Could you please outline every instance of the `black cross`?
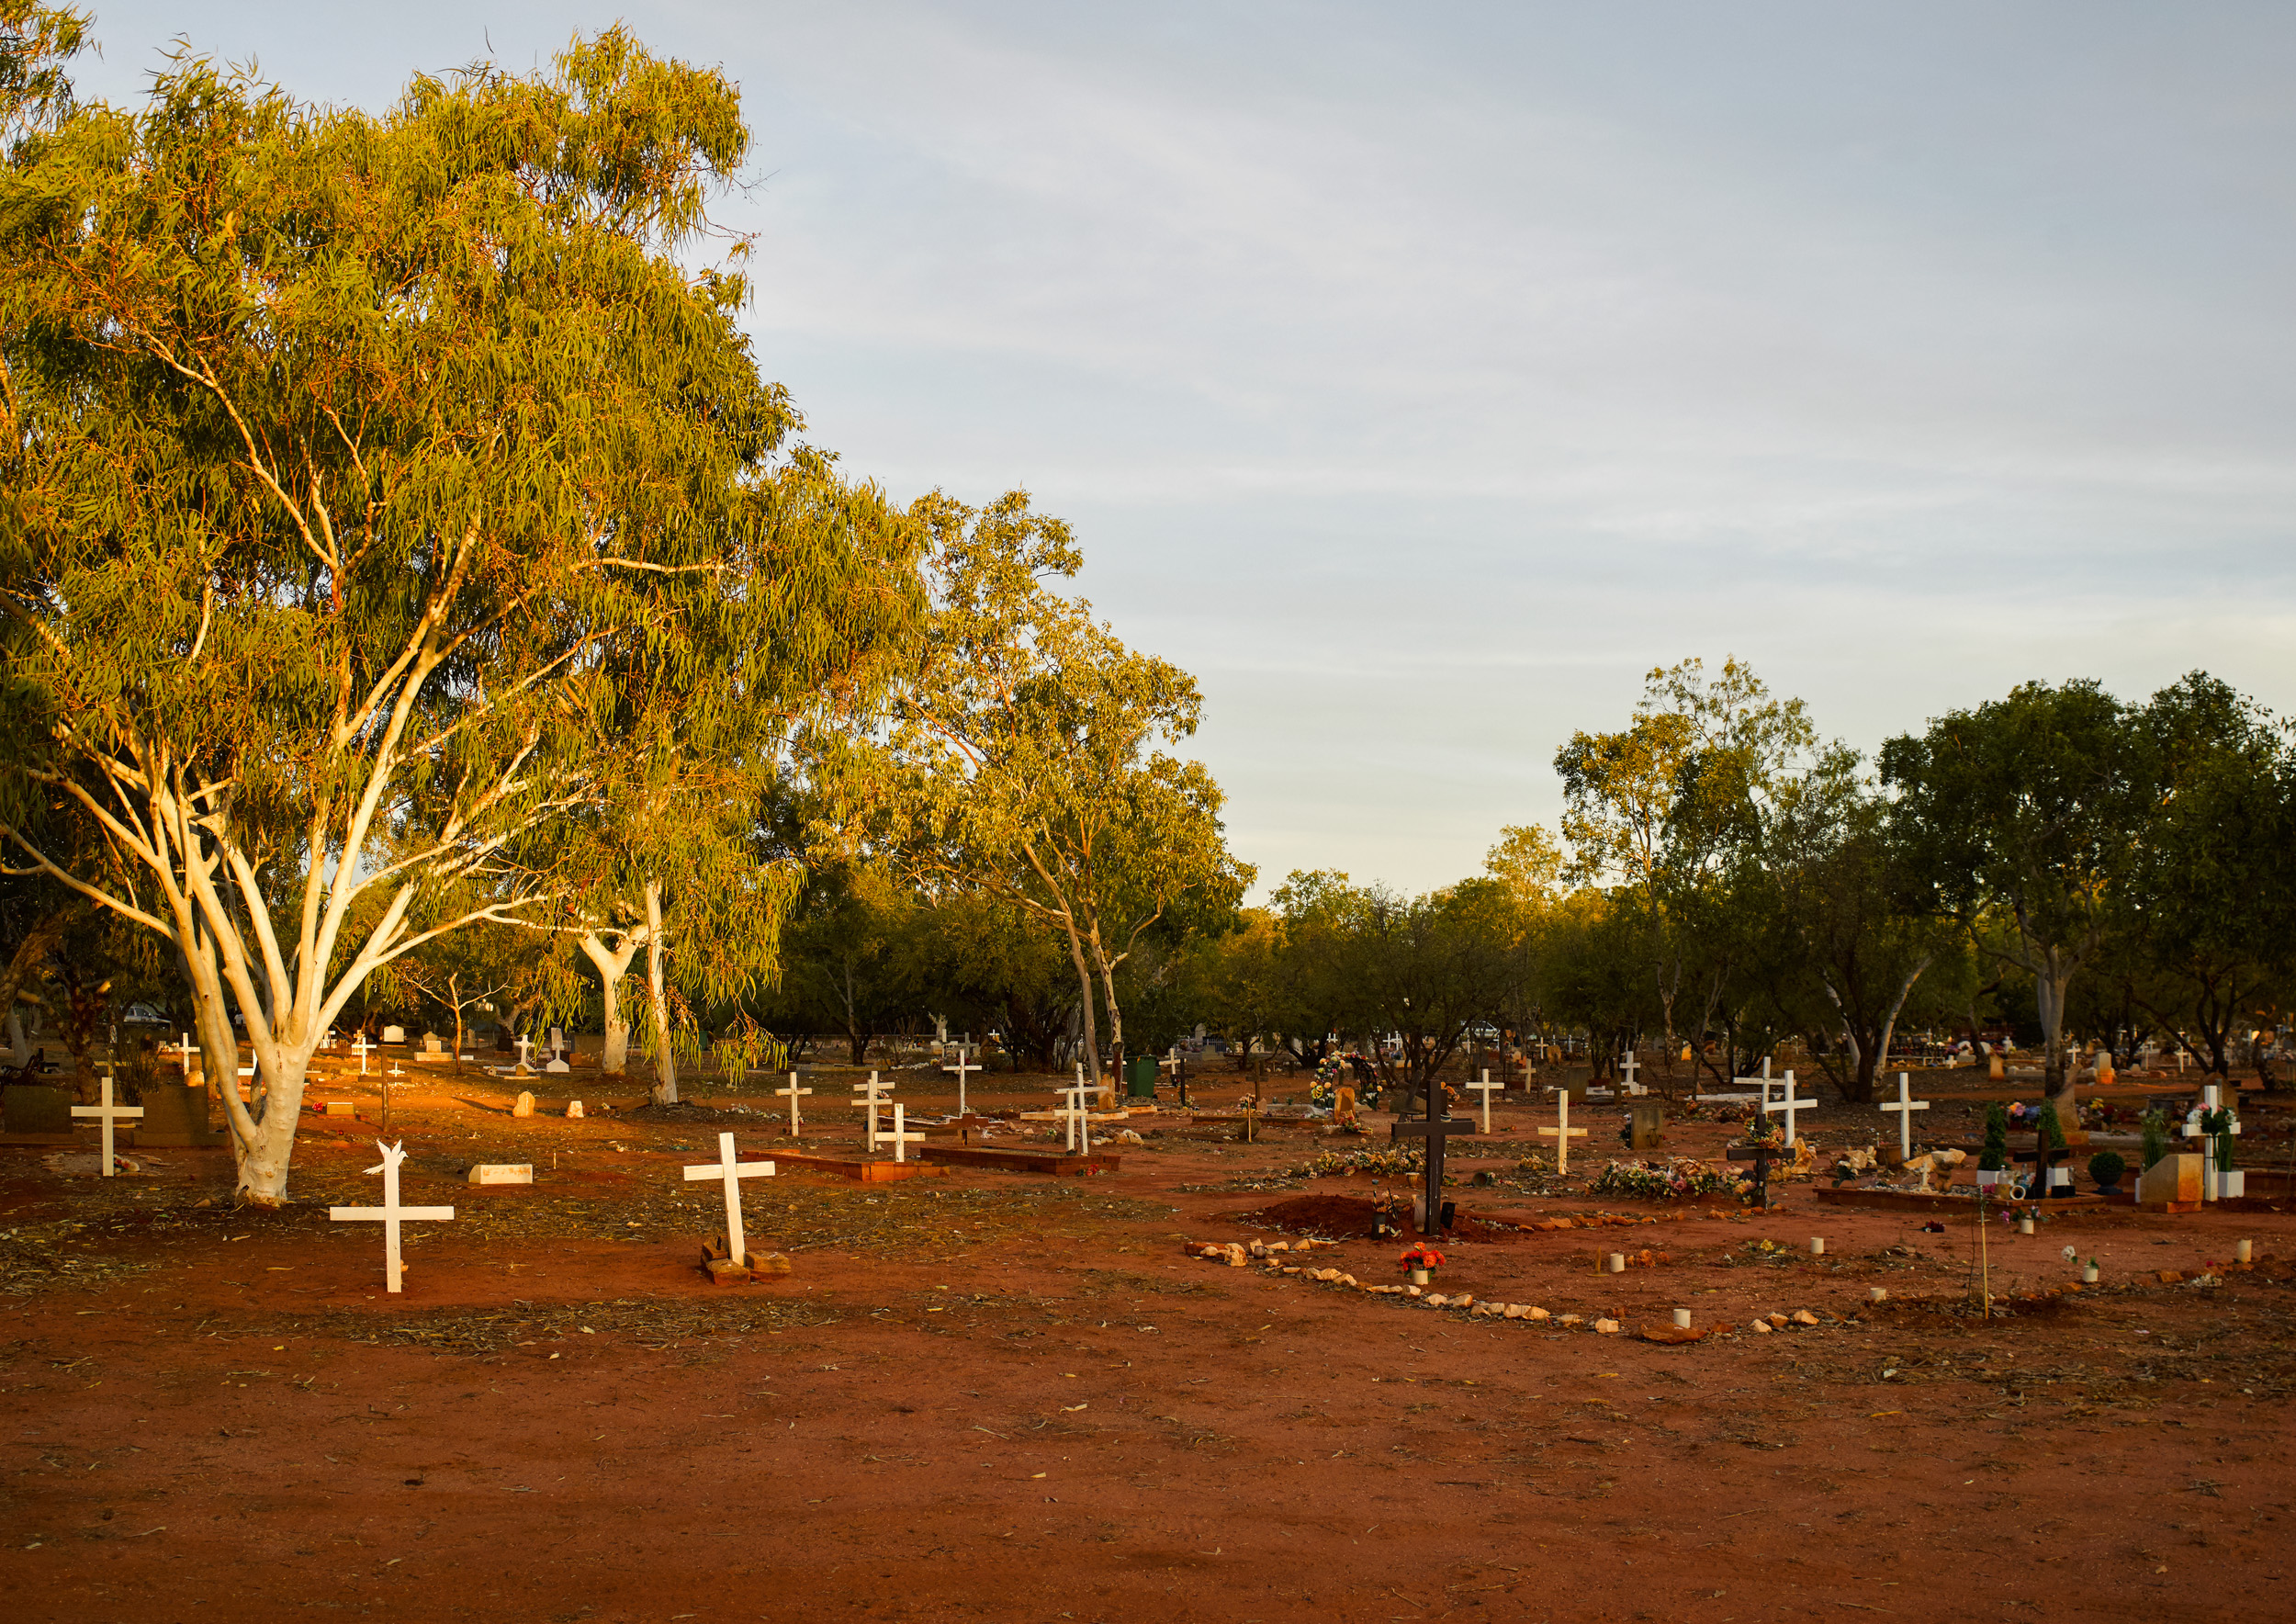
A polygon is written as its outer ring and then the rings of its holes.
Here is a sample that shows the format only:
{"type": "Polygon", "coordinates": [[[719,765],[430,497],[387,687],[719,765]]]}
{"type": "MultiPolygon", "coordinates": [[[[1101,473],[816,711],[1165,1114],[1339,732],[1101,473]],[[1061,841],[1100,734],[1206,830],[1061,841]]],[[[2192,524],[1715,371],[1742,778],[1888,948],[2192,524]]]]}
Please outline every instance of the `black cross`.
{"type": "Polygon", "coordinates": [[[1476,1124],[1463,1120],[1436,1117],[1436,1085],[1430,1080],[1425,1089],[1426,1111],[1424,1121],[1399,1120],[1391,1128],[1391,1140],[1424,1139],[1425,1150],[1422,1234],[1432,1236],[1441,1233],[1441,1190],[1446,1140],[1452,1134],[1472,1134],[1476,1124]]]}
{"type": "Polygon", "coordinates": [[[1770,1165],[1775,1159],[1790,1157],[1791,1152],[1784,1146],[1757,1142],[1752,1145],[1732,1150],[1728,1158],[1731,1162],[1750,1164],[1753,1170],[1752,1183],[1757,1205],[1765,1211],[1768,1205],[1767,1182],[1770,1165]]]}

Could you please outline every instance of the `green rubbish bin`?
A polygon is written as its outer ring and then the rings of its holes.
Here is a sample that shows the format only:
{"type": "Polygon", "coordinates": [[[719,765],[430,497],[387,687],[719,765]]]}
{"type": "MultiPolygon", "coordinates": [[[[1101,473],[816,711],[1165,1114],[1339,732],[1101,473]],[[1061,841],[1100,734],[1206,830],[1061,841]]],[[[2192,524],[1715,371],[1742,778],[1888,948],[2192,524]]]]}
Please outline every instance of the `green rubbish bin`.
{"type": "Polygon", "coordinates": [[[1158,1069],[1157,1062],[1153,1055],[1136,1055],[1126,1058],[1124,1066],[1128,1099],[1151,1100],[1154,1098],[1158,1069]]]}

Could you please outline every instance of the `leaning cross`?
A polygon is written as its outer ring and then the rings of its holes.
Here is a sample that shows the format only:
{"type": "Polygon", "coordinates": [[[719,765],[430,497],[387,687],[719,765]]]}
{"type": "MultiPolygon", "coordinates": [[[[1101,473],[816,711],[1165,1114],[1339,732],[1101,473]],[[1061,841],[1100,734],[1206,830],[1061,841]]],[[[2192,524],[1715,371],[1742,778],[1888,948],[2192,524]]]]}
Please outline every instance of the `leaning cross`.
{"type": "Polygon", "coordinates": [[[403,1139],[398,1145],[386,1145],[377,1141],[385,1161],[364,1171],[369,1174],[380,1172],[384,1175],[384,1204],[379,1207],[331,1207],[331,1221],[381,1221],[385,1226],[387,1291],[392,1294],[401,1292],[400,1224],[405,1221],[446,1221],[455,1218],[454,1207],[404,1207],[400,1202],[400,1167],[404,1158],[403,1139]]]}
{"type": "Polygon", "coordinates": [[[956,1074],[959,1088],[958,1115],[969,1114],[966,1100],[966,1077],[968,1073],[983,1070],[982,1066],[968,1064],[968,1055],[964,1045],[957,1045],[958,1059],[954,1066],[943,1066],[940,1069],[956,1074]]]}
{"type": "Polygon", "coordinates": [[[101,1081],[101,1103],[97,1106],[73,1106],[70,1113],[75,1117],[93,1117],[100,1119],[102,1141],[102,1176],[107,1178],[115,1176],[115,1119],[134,1119],[142,1117],[145,1111],[140,1107],[116,1106],[113,1101],[114,1078],[107,1074],[101,1081]]]}
{"type": "Polygon", "coordinates": [[[1488,1068],[1483,1068],[1480,1082],[1469,1083],[1467,1087],[1481,1095],[1481,1133],[1488,1136],[1491,1133],[1491,1093],[1495,1090],[1504,1091],[1505,1082],[1492,1083],[1488,1068]]]}
{"type": "Polygon", "coordinates": [[[727,1256],[738,1267],[747,1267],[748,1257],[740,1200],[740,1180],[745,1178],[775,1176],[774,1162],[739,1163],[737,1158],[734,1133],[723,1131],[719,1135],[720,1156],[717,1163],[684,1166],[683,1174],[687,1182],[716,1179],[723,1180],[726,1222],[727,1256]]]}
{"type": "Polygon", "coordinates": [[[1436,1101],[1439,1084],[1431,1077],[1424,1083],[1425,1116],[1418,1121],[1399,1120],[1391,1128],[1391,1140],[1419,1138],[1424,1143],[1424,1190],[1420,1225],[1423,1235],[1435,1235],[1441,1232],[1441,1193],[1446,1142],[1450,1135],[1473,1133],[1471,1121],[1438,1117],[1436,1101]]]}
{"type": "Polygon", "coordinates": [[[790,1075],[789,1087],[774,1092],[789,1100],[789,1134],[793,1137],[801,1133],[800,1112],[798,1099],[802,1096],[810,1096],[813,1089],[798,1088],[798,1074],[794,1070],[790,1075]]]}
{"type": "Polygon", "coordinates": [[[879,1109],[891,1103],[883,1092],[878,1072],[872,1070],[866,1084],[857,1083],[852,1085],[852,1092],[865,1096],[850,1102],[853,1107],[868,1111],[864,1145],[864,1150],[873,1150],[879,1142],[878,1115],[879,1109]]]}
{"type": "Polygon", "coordinates": [[[1567,1173],[1569,1138],[1586,1136],[1587,1130],[1571,1128],[1569,1123],[1570,1095],[1566,1089],[1558,1092],[1558,1125],[1554,1127],[1540,1127],[1537,1131],[1541,1135],[1557,1138],[1557,1169],[1559,1174],[1567,1173]]]}
{"type": "Polygon", "coordinates": [[[1915,1101],[1910,1098],[1908,1073],[1901,1071],[1898,1077],[1898,1099],[1895,1101],[1884,1101],[1878,1109],[1897,1113],[1900,1125],[1901,1160],[1911,1159],[1911,1112],[1930,1109],[1929,1101],[1915,1101]]]}

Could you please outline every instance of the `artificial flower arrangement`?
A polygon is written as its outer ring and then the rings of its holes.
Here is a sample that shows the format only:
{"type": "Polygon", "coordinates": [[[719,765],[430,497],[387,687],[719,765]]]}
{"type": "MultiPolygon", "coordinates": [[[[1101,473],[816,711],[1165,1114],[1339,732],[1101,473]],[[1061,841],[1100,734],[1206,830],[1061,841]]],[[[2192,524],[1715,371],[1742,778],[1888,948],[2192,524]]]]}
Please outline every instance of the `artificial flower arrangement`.
{"type": "Polygon", "coordinates": [[[1401,1254],[1400,1264],[1409,1274],[1413,1284],[1424,1285],[1427,1283],[1432,1271],[1443,1266],[1446,1260],[1444,1253],[1422,1241],[1416,1241],[1401,1254]]]}
{"type": "Polygon", "coordinates": [[[1632,1199],[1664,1200],[1732,1195],[1738,1193],[1741,1176],[1733,1171],[1727,1172],[1695,1159],[1681,1158],[1661,1163],[1611,1161],[1588,1187],[1588,1194],[1632,1199]]]}

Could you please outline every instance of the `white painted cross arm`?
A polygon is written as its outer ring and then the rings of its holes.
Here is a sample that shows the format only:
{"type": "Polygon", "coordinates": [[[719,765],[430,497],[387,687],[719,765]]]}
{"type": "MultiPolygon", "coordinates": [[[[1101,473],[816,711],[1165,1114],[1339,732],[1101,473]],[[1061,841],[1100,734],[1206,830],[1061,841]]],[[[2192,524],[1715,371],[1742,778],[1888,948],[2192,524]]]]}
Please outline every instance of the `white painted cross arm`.
{"type": "Polygon", "coordinates": [[[748,1256],[740,1201],[740,1179],[748,1178],[775,1176],[776,1169],[774,1162],[739,1163],[737,1159],[734,1133],[725,1131],[719,1134],[719,1159],[716,1163],[684,1167],[683,1172],[686,1182],[722,1179],[726,1206],[728,1255],[737,1266],[746,1265],[748,1256]]]}
{"type": "Polygon", "coordinates": [[[1911,1157],[1911,1112],[1930,1109],[1930,1101],[1911,1100],[1909,1092],[1909,1075],[1902,1070],[1897,1076],[1898,1097],[1896,1101],[1883,1101],[1879,1107],[1881,1111],[1897,1113],[1899,1122],[1902,1157],[1908,1159],[1911,1157]]]}
{"type": "Polygon", "coordinates": [[[138,1119],[144,1115],[143,1108],[115,1105],[113,1100],[114,1077],[107,1076],[101,1079],[101,1103],[97,1106],[73,1106],[70,1113],[75,1117],[93,1117],[100,1120],[102,1141],[102,1176],[107,1178],[115,1176],[116,1120],[138,1119]]]}
{"type": "Polygon", "coordinates": [[[405,1221],[449,1221],[455,1217],[454,1207],[403,1207],[400,1201],[400,1167],[404,1159],[403,1142],[394,1146],[377,1142],[385,1160],[366,1173],[383,1173],[385,1181],[384,1205],[377,1207],[331,1207],[331,1221],[379,1221],[385,1224],[387,1291],[400,1293],[404,1270],[400,1256],[400,1224],[405,1221]]]}

